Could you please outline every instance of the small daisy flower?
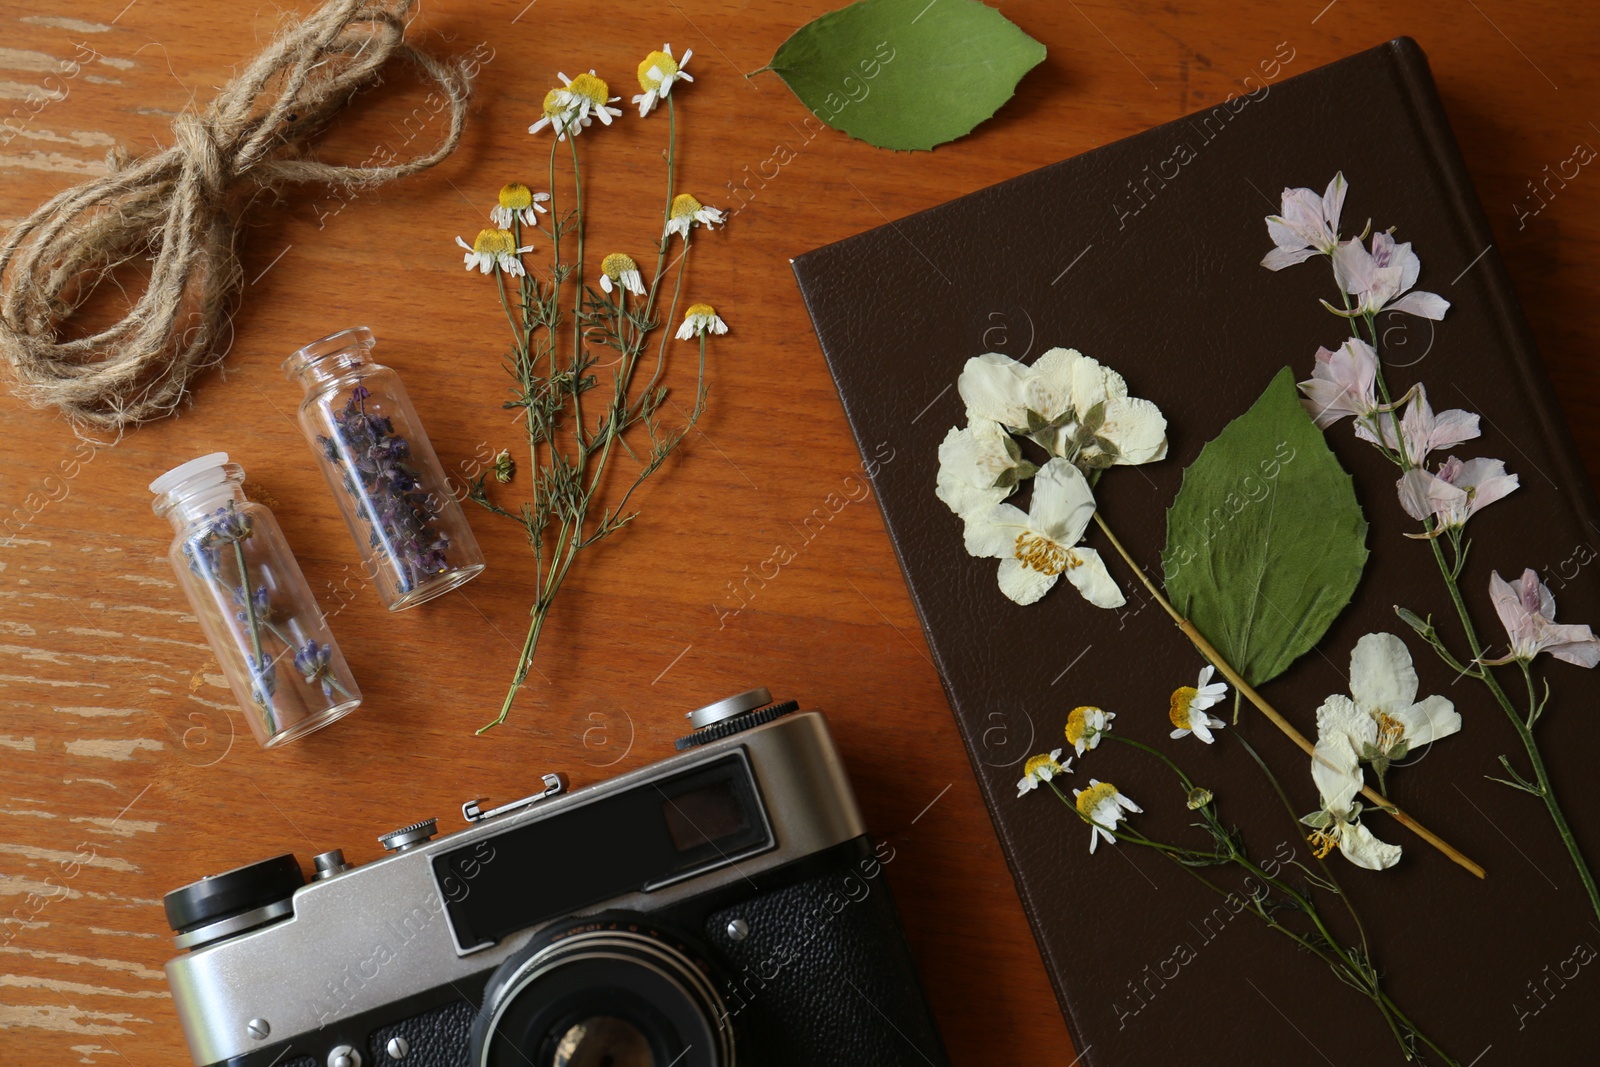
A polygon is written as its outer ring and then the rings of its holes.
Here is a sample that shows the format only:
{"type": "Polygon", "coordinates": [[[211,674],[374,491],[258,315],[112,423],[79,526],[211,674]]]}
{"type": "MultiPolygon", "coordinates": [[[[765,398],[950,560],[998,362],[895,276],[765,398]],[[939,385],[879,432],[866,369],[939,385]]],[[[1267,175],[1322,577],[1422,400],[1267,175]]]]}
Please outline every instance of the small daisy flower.
{"type": "Polygon", "coordinates": [[[1094,852],[1100,839],[1104,838],[1109,844],[1117,844],[1112,831],[1126,817],[1124,811],[1142,812],[1142,808],[1117,790],[1114,785],[1091,779],[1088,789],[1074,790],[1075,803],[1079,813],[1092,827],[1089,852],[1094,852]]]}
{"type": "Polygon", "coordinates": [[[679,340],[689,340],[709,334],[721,335],[728,333],[728,328],[710,304],[699,303],[689,306],[684,320],[675,335],[679,340]]]}
{"type": "Polygon", "coordinates": [[[690,229],[697,222],[708,227],[712,227],[725,221],[726,215],[724,211],[703,205],[698,199],[687,193],[676,195],[671,204],[668,221],[665,228],[664,236],[669,237],[674,234],[687,238],[690,229]]]}
{"type": "Polygon", "coordinates": [[[548,192],[534,193],[524,184],[514,182],[506,184],[500,191],[497,206],[490,210],[490,218],[494,225],[502,229],[510,229],[514,220],[518,220],[527,225],[537,225],[537,213],[545,213],[547,209],[540,205],[551,198],[548,192]]]}
{"type": "Polygon", "coordinates": [[[664,44],[662,51],[653,51],[638,65],[638,82],[645,92],[631,98],[631,102],[638,105],[640,116],[645,117],[656,104],[670,94],[672,85],[677,81],[695,81],[684,69],[692,56],[692,50],[686,50],[681,59],[674,59],[670,44],[664,44]]]}
{"type": "Polygon", "coordinates": [[[604,258],[601,265],[602,273],[598,284],[607,293],[613,292],[614,288],[619,287],[637,295],[644,295],[646,291],[640,272],[635,261],[628,255],[621,253],[611,253],[604,258]]]}
{"type": "Polygon", "coordinates": [[[1080,706],[1069,713],[1065,728],[1065,738],[1074,746],[1076,753],[1080,756],[1098,746],[1102,734],[1110,730],[1110,721],[1115,718],[1115,713],[1109,713],[1098,707],[1080,706]]]}
{"type": "Polygon", "coordinates": [[[555,131],[559,140],[565,140],[569,134],[574,136],[598,117],[603,125],[610,125],[613,118],[621,115],[621,109],[608,106],[622,98],[610,96],[608,84],[591,70],[570,80],[564,73],[558,73],[564,87],[550,89],[543,102],[541,119],[529,127],[530,134],[538,133],[548,125],[555,131]]]}
{"type": "Polygon", "coordinates": [[[1063,750],[1058,748],[1047,754],[1034,755],[1027,760],[1024,766],[1025,776],[1018,781],[1018,798],[1038,787],[1041,782],[1048,782],[1057,774],[1064,774],[1070,771],[1071,758],[1064,763],[1059,761],[1063,750]]]}
{"type": "Polygon", "coordinates": [[[494,268],[516,277],[522,277],[526,272],[519,256],[532,250],[533,246],[516,246],[513,234],[508,230],[501,228],[482,229],[470,246],[459,235],[456,239],[458,245],[467,250],[464,260],[466,270],[477,268],[484,274],[489,274],[494,268]]]}
{"type": "Polygon", "coordinates": [[[1215,669],[1208,665],[1200,671],[1196,687],[1185,686],[1176,689],[1171,696],[1169,718],[1175,728],[1170,735],[1174,740],[1192,733],[1206,744],[1214,742],[1211,730],[1224,728],[1224,721],[1207,714],[1205,710],[1221,702],[1229,687],[1223,682],[1208,683],[1215,669]]]}

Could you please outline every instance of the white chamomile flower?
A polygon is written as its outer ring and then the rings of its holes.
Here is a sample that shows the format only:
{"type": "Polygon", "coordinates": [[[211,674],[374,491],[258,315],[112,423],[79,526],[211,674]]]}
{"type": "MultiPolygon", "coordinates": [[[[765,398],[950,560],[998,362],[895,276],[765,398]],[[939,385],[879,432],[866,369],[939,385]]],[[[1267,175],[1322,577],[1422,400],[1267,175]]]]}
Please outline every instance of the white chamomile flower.
{"type": "Polygon", "coordinates": [[[1321,797],[1321,809],[1300,819],[1302,823],[1313,829],[1307,840],[1320,860],[1336,847],[1349,861],[1365,869],[1380,870],[1394,866],[1401,858],[1401,847],[1381,842],[1359,822],[1362,805],[1355,799],[1363,784],[1356,751],[1343,731],[1318,709],[1319,737],[1314,749],[1311,770],[1321,797]]]}
{"type": "Polygon", "coordinates": [[[671,203],[668,220],[665,227],[664,236],[669,237],[675,234],[686,239],[692,226],[697,223],[710,227],[724,223],[726,216],[723,211],[703,205],[698,199],[686,192],[675,196],[671,203]]]}
{"type": "Polygon", "coordinates": [[[635,261],[628,255],[621,253],[613,253],[604,257],[601,267],[602,272],[599,281],[600,288],[609,294],[619,287],[636,295],[644,295],[646,291],[640,272],[635,261]]]}
{"type": "Polygon", "coordinates": [[[711,334],[723,335],[729,331],[724,321],[717,315],[713,306],[705,303],[697,303],[688,308],[683,322],[675,334],[676,339],[689,340],[711,334]]]}
{"type": "Polygon", "coordinates": [[[1043,782],[1048,782],[1056,775],[1070,772],[1071,758],[1064,763],[1059,761],[1063,750],[1058,748],[1047,754],[1040,754],[1030,757],[1024,765],[1025,776],[1018,781],[1018,798],[1035,789],[1043,782]]]}
{"type": "Polygon", "coordinates": [[[1090,779],[1089,788],[1074,791],[1076,808],[1080,815],[1091,824],[1090,853],[1094,852],[1101,837],[1111,844],[1116,844],[1116,839],[1112,831],[1126,818],[1125,811],[1142,812],[1142,808],[1123,794],[1112,784],[1090,779]]]}
{"type": "Polygon", "coordinates": [[[678,81],[695,81],[684,69],[693,55],[692,50],[686,50],[681,58],[675,59],[670,44],[664,44],[663,50],[650,52],[638,66],[638,80],[644,92],[631,98],[631,102],[639,106],[639,115],[644,118],[659,101],[669,96],[673,84],[678,81]]]}
{"type": "Polygon", "coordinates": [[[1077,754],[1081,756],[1087,751],[1097,747],[1103,734],[1111,729],[1111,721],[1116,715],[1094,706],[1080,706],[1070,711],[1065,727],[1065,737],[1074,747],[1077,754]]]}
{"type": "Polygon", "coordinates": [[[969,417],[994,420],[1081,468],[1093,469],[1150,462],[1166,458],[1166,421],[1154,402],[1128,396],[1126,382],[1117,372],[1072,349],[1052,348],[1028,366],[997,352],[969,358],[957,383],[969,417]]]}
{"type": "Polygon", "coordinates": [[[939,448],[939,468],[936,480],[936,496],[964,520],[968,515],[986,512],[1012,494],[1023,480],[1034,475],[1038,467],[1023,458],[1017,442],[999,423],[985,419],[974,419],[967,427],[950,429],[939,448]]]}
{"type": "Polygon", "coordinates": [[[533,246],[516,246],[513,234],[504,228],[482,229],[470,246],[459,235],[456,239],[458,245],[467,250],[464,259],[466,270],[479,269],[484,275],[496,269],[519,278],[526,273],[520,258],[521,254],[531,251],[533,246]]]}
{"type": "Polygon", "coordinates": [[[523,184],[514,182],[504,185],[500,191],[497,204],[490,212],[490,220],[499,228],[509,230],[514,222],[519,220],[525,225],[536,225],[538,221],[537,215],[548,211],[541,204],[551,198],[548,192],[535,193],[523,184]]]}
{"type": "Polygon", "coordinates": [[[542,106],[542,117],[528,129],[532,135],[548,126],[556,132],[559,140],[565,140],[569,134],[574,136],[598,118],[604,125],[610,125],[613,118],[621,115],[621,109],[609,106],[622,98],[610,96],[608,84],[591,70],[570,80],[563,72],[558,74],[564,86],[548,90],[542,106]]]}
{"type": "Polygon", "coordinates": [[[1211,730],[1224,728],[1222,720],[1208,714],[1206,710],[1222,701],[1229,687],[1223,682],[1209,682],[1214,670],[1209,664],[1200,671],[1196,686],[1181,686],[1173,692],[1170,701],[1169,717],[1174,727],[1170,738],[1177,739],[1192,733],[1207,745],[1213,742],[1211,730]]]}
{"type": "Polygon", "coordinates": [[[965,548],[974,557],[999,559],[998,579],[1001,591],[1018,605],[1030,605],[1045,595],[1063,573],[1086,599],[1102,609],[1120,607],[1126,601],[1096,550],[1076,547],[1096,508],[1085,476],[1066,459],[1051,459],[1034,477],[1030,510],[1025,513],[1009,503],[999,503],[985,511],[966,515],[965,548]]]}

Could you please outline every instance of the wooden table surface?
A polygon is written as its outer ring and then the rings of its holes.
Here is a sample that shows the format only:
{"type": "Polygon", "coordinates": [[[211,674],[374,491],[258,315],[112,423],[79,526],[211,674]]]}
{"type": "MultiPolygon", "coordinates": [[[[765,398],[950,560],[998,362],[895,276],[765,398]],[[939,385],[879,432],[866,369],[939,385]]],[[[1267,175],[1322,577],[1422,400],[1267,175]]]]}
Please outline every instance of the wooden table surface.
{"type": "MultiPolygon", "coordinates": [[[[1292,75],[1403,33],[1421,40],[1589,469],[1600,472],[1599,177],[1572,163],[1579,147],[1600,144],[1600,33],[1589,5],[1543,0],[1291,0],[1013,0],[1002,10],[1050,50],[995,121],[935,154],[894,154],[802,125],[807,111],[772,75],[742,78],[832,0],[644,0],[622,3],[435,0],[418,15],[412,35],[439,52],[481,58],[469,128],[457,154],[430,173],[351,198],[303,187],[254,204],[241,237],[246,285],[225,364],[197,379],[193,406],[107,447],[82,444],[58,415],[0,399],[0,1042],[5,1064],[188,1062],[161,966],[173,954],[160,897],[194,878],[283,851],[377,858],[376,834],[429,815],[454,829],[463,799],[521,795],[549,769],[584,785],[669,755],[685,710],[756,683],[828,712],[873,830],[896,848],[888,874],[954,1063],[1072,1063],[1075,1054],[1042,968],[789,270],[788,257],[1220,101],[1276,54],[1292,75]],[[694,49],[694,85],[680,87],[684,188],[739,213],[695,251],[687,295],[715,303],[733,330],[713,348],[710,410],[681,456],[646,487],[638,525],[580,559],[545,635],[535,673],[506,728],[474,737],[503,694],[526,624],[534,564],[517,528],[474,508],[469,515],[491,566],[484,578],[420,609],[392,617],[360,581],[356,556],[291,416],[299,395],[277,366],[300,343],[363,322],[379,335],[378,358],[403,373],[443,460],[458,471],[519,440],[502,409],[504,324],[488,280],[464,272],[452,238],[475,233],[503,181],[538,182],[545,144],[525,132],[557,70],[597,69],[628,96],[637,59],[664,41],[694,49]],[[274,506],[367,697],[358,714],[276,753],[255,746],[168,568],[168,525],[151,515],[146,483],[177,460],[225,449],[246,467],[253,496],[274,506]],[[778,545],[794,549],[793,561],[752,581],[778,545]]],[[[98,172],[115,144],[135,153],[169,143],[172,116],[192,100],[203,102],[308,2],[217,4],[196,0],[13,0],[0,11],[0,106],[13,114],[0,151],[0,221],[9,226],[49,195],[98,172]]],[[[661,124],[633,122],[581,138],[591,177],[592,248],[650,247],[661,124]]],[[[395,76],[327,136],[322,157],[347,162],[423,144],[440,130],[410,79],[395,76]]]]}

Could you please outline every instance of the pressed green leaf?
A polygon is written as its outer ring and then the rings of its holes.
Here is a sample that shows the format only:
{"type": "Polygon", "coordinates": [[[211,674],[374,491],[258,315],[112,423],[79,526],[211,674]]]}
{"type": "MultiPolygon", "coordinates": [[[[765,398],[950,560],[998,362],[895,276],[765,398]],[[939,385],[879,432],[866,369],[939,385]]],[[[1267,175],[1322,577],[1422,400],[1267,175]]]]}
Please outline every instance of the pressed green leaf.
{"type": "Polygon", "coordinates": [[[876,146],[899,150],[928,149],[966,134],[1010,99],[1021,76],[1045,58],[1045,48],[994,9],[974,0],[862,0],[804,25],[779,47],[768,66],[822,122],[876,146]]]}
{"type": "Polygon", "coordinates": [[[1249,683],[1256,686],[1274,677],[1317,643],[1352,596],[1367,560],[1366,523],[1350,480],[1299,401],[1292,372],[1284,367],[1248,412],[1231,422],[1185,472],[1181,488],[1168,512],[1167,544],[1162,556],[1168,597],[1249,683]]]}

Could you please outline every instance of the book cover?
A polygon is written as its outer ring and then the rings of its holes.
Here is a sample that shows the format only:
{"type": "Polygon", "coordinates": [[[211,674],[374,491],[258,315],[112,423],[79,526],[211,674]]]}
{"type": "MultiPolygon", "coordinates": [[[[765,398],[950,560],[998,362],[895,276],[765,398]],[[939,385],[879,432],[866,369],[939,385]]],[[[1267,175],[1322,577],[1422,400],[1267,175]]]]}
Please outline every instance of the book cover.
{"type": "MultiPolygon", "coordinates": [[[[1487,639],[1506,645],[1489,596],[1490,571],[1512,578],[1531,567],[1555,594],[1561,622],[1600,624],[1600,590],[1593,572],[1600,516],[1418,46],[1404,38],[797,258],[794,269],[850,424],[863,451],[890,440],[901,459],[874,472],[887,527],[1081,1060],[1090,1066],[1404,1062],[1385,1021],[1309,952],[1300,951],[1148,849],[1103,845],[1091,856],[1089,828],[1059,804],[1017,794],[1026,758],[1065,746],[1061,725],[1076,705],[1114,710],[1118,732],[1167,746],[1169,695],[1204,663],[1091,526],[1084,545],[1100,551],[1128,602],[1113,610],[1094,607],[1065,584],[1026,607],[1000,593],[993,561],[967,555],[958,518],[935,494],[941,440],[967,416],[955,383],[970,357],[996,351],[1028,365],[1052,347],[1075,348],[1115,369],[1167,416],[1168,455],[1104,479],[1094,493],[1135,559],[1160,583],[1167,510],[1201,448],[1250,407],[1284,367],[1307,380],[1318,346],[1337,347],[1349,331],[1317,304],[1333,294],[1325,263],[1272,272],[1260,266],[1284,187],[1323,188],[1337,172],[1348,180],[1344,234],[1357,234],[1366,218],[1417,248],[1423,263],[1418,285],[1451,303],[1443,321],[1391,313],[1378,317],[1394,393],[1426,379],[1433,406],[1480,413],[1482,434],[1471,454],[1501,456],[1521,479],[1514,495],[1474,516],[1461,588],[1487,639]]],[[[1339,865],[1339,880],[1360,908],[1388,992],[1460,1064],[1588,1062],[1600,1048],[1585,1019],[1600,990],[1600,929],[1580,881],[1538,798],[1489,780],[1523,755],[1512,725],[1481,687],[1446,667],[1394,614],[1399,604],[1448,626],[1454,617],[1426,545],[1396,501],[1394,467],[1342,425],[1325,435],[1365,511],[1369,557],[1352,599],[1319,642],[1262,691],[1309,738],[1326,696],[1350,691],[1350,651],[1367,632],[1395,632],[1409,645],[1423,693],[1447,695],[1464,721],[1460,734],[1411,754],[1388,784],[1393,801],[1487,869],[1480,881],[1377,811],[1365,823],[1405,855],[1386,872],[1339,865]]],[[[1551,712],[1537,727],[1552,776],[1585,854],[1600,857],[1600,783],[1591,671],[1547,662],[1551,712]]],[[[1292,867],[1311,847],[1237,744],[1192,745],[1181,756],[1257,851],[1292,867]]],[[[1102,749],[1079,761],[1069,787],[1104,776],[1144,803],[1141,830],[1179,836],[1187,820],[1160,768],[1102,749]]],[[[1216,710],[1273,765],[1302,813],[1318,808],[1307,758],[1247,705],[1235,727],[1231,702],[1216,710]]]]}

